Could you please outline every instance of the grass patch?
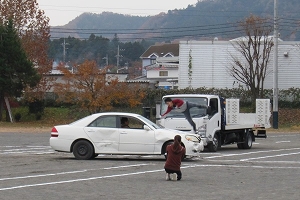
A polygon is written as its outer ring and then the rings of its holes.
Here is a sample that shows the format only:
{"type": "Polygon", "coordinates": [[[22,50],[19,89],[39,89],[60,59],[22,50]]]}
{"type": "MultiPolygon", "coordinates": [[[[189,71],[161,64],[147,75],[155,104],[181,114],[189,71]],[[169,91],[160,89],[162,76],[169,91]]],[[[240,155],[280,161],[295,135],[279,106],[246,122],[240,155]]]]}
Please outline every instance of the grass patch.
{"type": "MultiPolygon", "coordinates": [[[[12,115],[15,116],[18,114],[21,116],[19,122],[13,123],[15,127],[16,126],[20,126],[24,125],[29,126],[40,126],[38,127],[47,126],[52,126],[58,124],[65,124],[75,120],[76,119],[76,115],[71,115],[72,111],[68,108],[63,108],[49,107],[45,108],[44,112],[40,120],[36,120],[36,118],[35,114],[29,113],[28,108],[26,107],[19,107],[17,108],[13,108],[12,111],[12,115]]],[[[2,121],[1,126],[10,126],[11,123],[3,122],[2,121]]],[[[2,119],[5,119],[5,116],[3,116],[2,119]]]]}

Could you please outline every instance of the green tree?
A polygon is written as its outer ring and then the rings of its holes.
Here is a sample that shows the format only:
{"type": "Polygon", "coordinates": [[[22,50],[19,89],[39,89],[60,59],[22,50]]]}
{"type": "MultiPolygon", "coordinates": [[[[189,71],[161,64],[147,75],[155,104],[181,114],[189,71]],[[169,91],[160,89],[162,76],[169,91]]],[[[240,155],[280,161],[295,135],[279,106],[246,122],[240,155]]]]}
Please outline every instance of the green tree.
{"type": "Polygon", "coordinates": [[[49,76],[42,76],[48,73],[52,67],[52,62],[48,58],[47,52],[48,50],[48,42],[50,37],[50,33],[49,18],[45,16],[45,12],[39,8],[37,0],[0,0],[0,24],[5,24],[11,19],[13,22],[14,27],[20,38],[23,47],[29,60],[33,63],[36,69],[41,76],[40,82],[33,88],[24,88],[24,96],[28,101],[32,101],[35,99],[44,99],[45,93],[50,90],[49,83],[53,81],[49,76]]]}
{"type": "Polygon", "coordinates": [[[2,25],[0,23],[0,121],[2,120],[2,116],[4,101],[4,97],[20,97],[24,89],[28,86],[33,87],[39,82],[40,78],[36,71],[33,67],[33,63],[29,60],[22,46],[21,41],[11,19],[6,24],[2,25]]]}

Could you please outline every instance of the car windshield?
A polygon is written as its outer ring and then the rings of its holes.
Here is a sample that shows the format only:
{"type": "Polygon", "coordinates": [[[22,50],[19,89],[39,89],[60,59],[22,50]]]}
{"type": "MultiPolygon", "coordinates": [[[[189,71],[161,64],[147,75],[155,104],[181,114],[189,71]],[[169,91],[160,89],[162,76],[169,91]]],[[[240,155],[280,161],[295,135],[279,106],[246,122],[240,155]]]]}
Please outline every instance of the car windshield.
{"type": "Polygon", "coordinates": [[[156,129],[160,129],[165,127],[162,127],[164,126],[158,125],[154,123],[148,119],[142,116],[140,116],[136,117],[142,120],[151,126],[156,129]]]}
{"type": "MultiPolygon", "coordinates": [[[[178,97],[181,99],[188,102],[204,106],[206,106],[208,105],[208,101],[207,98],[203,97],[178,97]]],[[[206,109],[204,108],[193,107],[190,109],[190,113],[192,117],[201,117],[206,115],[206,109]]],[[[172,110],[165,116],[168,117],[176,118],[180,118],[184,117],[184,114],[180,112],[174,111],[176,110],[172,110]]],[[[165,113],[167,109],[167,105],[165,103],[163,98],[161,108],[161,114],[165,113]]],[[[176,98],[171,98],[173,99],[177,98],[175,97],[176,98]]]]}

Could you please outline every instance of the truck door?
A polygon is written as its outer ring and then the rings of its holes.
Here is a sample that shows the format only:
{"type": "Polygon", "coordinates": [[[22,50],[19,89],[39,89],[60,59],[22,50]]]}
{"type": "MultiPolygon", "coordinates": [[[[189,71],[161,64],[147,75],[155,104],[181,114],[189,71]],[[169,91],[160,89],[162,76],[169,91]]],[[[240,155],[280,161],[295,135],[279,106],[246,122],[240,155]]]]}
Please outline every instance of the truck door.
{"type": "Polygon", "coordinates": [[[221,129],[221,110],[219,100],[218,98],[213,98],[209,100],[209,105],[211,108],[211,113],[209,116],[209,120],[207,124],[207,137],[212,139],[214,137],[214,133],[219,130],[221,129]],[[211,134],[211,138],[210,136],[211,134]]]}

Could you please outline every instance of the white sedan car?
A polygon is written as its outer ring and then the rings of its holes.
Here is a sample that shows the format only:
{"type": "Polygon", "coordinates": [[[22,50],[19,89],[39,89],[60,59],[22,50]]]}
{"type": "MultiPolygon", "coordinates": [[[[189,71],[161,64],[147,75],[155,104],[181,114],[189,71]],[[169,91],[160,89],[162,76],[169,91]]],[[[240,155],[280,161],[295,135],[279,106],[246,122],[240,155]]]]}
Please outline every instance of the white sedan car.
{"type": "Polygon", "coordinates": [[[170,129],[166,129],[157,125],[146,118],[138,114],[118,112],[107,112],[101,113],[93,114],[67,125],[60,125],[52,127],[50,142],[50,146],[55,150],[61,152],[73,152],[76,159],[91,159],[96,157],[100,154],[131,155],[165,155],[167,145],[173,143],[174,135],[180,135],[182,139],[182,144],[186,149],[186,156],[190,156],[190,157],[198,155],[198,152],[203,151],[203,144],[201,140],[197,135],[170,129]],[[126,128],[121,122],[125,121],[127,121],[126,128]]]}

